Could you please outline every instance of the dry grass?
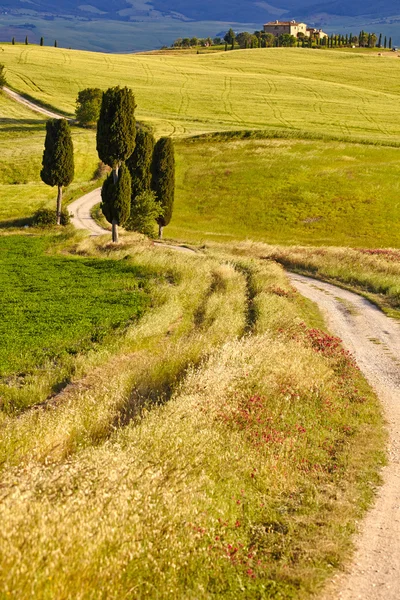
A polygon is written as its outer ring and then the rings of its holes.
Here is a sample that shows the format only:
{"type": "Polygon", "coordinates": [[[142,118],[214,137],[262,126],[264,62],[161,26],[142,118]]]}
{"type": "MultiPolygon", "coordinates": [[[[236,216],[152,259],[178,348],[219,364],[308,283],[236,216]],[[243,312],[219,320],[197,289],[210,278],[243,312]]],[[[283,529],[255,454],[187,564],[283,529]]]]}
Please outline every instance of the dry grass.
{"type": "Polygon", "coordinates": [[[292,247],[270,246],[257,244],[252,246],[258,256],[279,261],[286,268],[339,284],[364,294],[389,314],[400,318],[400,252],[396,249],[360,249],[329,247],[321,248],[296,246],[292,247]]]}

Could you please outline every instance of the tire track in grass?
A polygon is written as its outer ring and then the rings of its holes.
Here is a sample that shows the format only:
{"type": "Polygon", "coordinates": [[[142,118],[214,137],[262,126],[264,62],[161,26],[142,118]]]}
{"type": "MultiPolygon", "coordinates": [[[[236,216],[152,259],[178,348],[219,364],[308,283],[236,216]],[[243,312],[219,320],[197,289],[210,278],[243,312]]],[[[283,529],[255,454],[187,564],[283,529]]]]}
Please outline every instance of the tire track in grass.
{"type": "Polygon", "coordinates": [[[357,110],[361,116],[373,125],[374,125],[376,129],[386,136],[391,134],[387,129],[383,128],[379,122],[368,112],[367,107],[369,103],[363,95],[358,94],[357,96],[362,103],[363,109],[357,104],[357,110]]]}
{"type": "Polygon", "coordinates": [[[185,73],[180,73],[183,77],[183,81],[179,91],[180,95],[180,104],[178,110],[178,116],[183,114],[187,116],[190,104],[190,99],[189,95],[187,91],[187,87],[190,80],[189,76],[185,73]]]}

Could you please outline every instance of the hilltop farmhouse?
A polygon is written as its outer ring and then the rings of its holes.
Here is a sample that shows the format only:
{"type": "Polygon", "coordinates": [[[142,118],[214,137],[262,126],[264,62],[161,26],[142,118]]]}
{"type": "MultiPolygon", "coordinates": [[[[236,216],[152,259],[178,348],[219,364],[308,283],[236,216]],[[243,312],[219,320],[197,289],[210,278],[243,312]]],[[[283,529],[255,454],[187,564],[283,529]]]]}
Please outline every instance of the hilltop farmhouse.
{"type": "Polygon", "coordinates": [[[264,27],[264,32],[272,34],[277,37],[286,34],[292,35],[297,38],[298,37],[316,38],[323,39],[329,36],[321,29],[317,29],[309,27],[304,23],[299,23],[294,20],[285,22],[276,20],[265,24],[264,27]]]}

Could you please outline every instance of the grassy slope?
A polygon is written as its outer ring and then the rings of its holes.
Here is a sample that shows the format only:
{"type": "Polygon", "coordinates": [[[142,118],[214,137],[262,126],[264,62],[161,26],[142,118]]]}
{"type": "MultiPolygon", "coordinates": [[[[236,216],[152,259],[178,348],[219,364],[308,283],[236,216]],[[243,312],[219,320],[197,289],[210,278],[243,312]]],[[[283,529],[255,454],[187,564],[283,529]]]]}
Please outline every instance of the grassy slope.
{"type": "Polygon", "coordinates": [[[398,99],[397,73],[400,69],[400,63],[369,55],[314,51],[302,49],[267,49],[194,56],[140,55],[107,55],[48,48],[12,46],[3,46],[2,61],[7,66],[7,78],[13,87],[57,108],[72,112],[78,91],[89,85],[104,88],[118,84],[134,88],[138,105],[138,117],[154,124],[158,133],[181,135],[213,130],[247,128],[288,128],[335,135],[400,141],[400,111],[398,99]]]}
{"type": "Polygon", "coordinates": [[[368,247],[400,246],[400,232],[396,224],[400,222],[398,164],[400,153],[399,149],[324,141],[288,140],[242,140],[233,138],[222,141],[207,139],[177,143],[177,193],[174,217],[167,231],[172,237],[194,241],[246,239],[261,240],[271,243],[363,246],[368,247]]]}
{"type": "Polygon", "coordinates": [[[136,594],[144,598],[259,598],[310,598],[348,554],[355,523],[371,500],[377,468],[382,461],[382,421],[378,404],[351,362],[331,338],[322,333],[316,337],[302,321],[310,308],[292,289],[278,265],[229,256],[184,256],[159,249],[148,250],[127,239],[114,249],[100,240],[75,242],[74,251],[89,257],[105,257],[168,272],[169,277],[158,286],[159,303],[129,330],[115,351],[92,375],[63,393],[47,410],[29,411],[18,417],[1,414],[0,464],[1,468],[0,593],[11,598],[32,597],[96,598],[100,592],[110,599],[136,594]]]}
{"type": "MultiPolygon", "coordinates": [[[[157,289],[157,304],[111,348],[86,365],[78,364],[77,376],[90,372],[45,406],[50,410],[29,411],[18,417],[1,413],[0,463],[2,470],[0,516],[5,526],[0,533],[0,592],[9,597],[38,597],[96,598],[100,589],[110,599],[136,593],[142,597],[246,597],[309,597],[348,555],[355,523],[371,499],[383,448],[382,420],[378,403],[343,353],[322,333],[317,340],[302,322],[315,325],[315,314],[310,321],[310,307],[293,291],[278,266],[224,255],[217,257],[184,256],[134,245],[129,237],[113,249],[106,242],[78,239],[71,249],[88,259],[109,257],[141,269],[159,269],[168,275],[157,289]],[[142,419],[138,417],[143,407],[154,409],[142,419]]],[[[38,381],[32,383],[34,402],[43,398],[43,388],[38,381]]],[[[237,159],[242,160],[245,146],[234,142],[230,149],[240,149],[237,159]]],[[[161,112],[154,120],[163,128],[161,112]]],[[[53,100],[37,90],[46,102],[53,100]]],[[[182,103],[183,113],[191,108],[182,103]]]]}
{"type": "MultiPolygon", "coordinates": [[[[151,121],[157,132],[179,135],[217,129],[271,126],[282,135],[304,135],[291,126],[307,130],[309,135],[362,137],[365,141],[390,143],[399,141],[396,123],[399,116],[395,72],[399,67],[398,62],[369,55],[329,52],[275,49],[260,51],[238,51],[207,56],[187,55],[148,55],[114,56],[45,48],[6,46],[1,56],[8,68],[7,76],[14,87],[60,109],[72,111],[77,91],[86,85],[106,86],[115,83],[133,85],[138,103],[138,117],[151,121]],[[51,58],[52,70],[44,63],[51,58]]],[[[275,243],[303,243],[362,246],[398,246],[399,203],[396,171],[399,149],[387,147],[361,146],[346,142],[295,140],[244,141],[230,139],[177,143],[178,179],[176,210],[167,234],[187,240],[252,238],[275,243]]],[[[1,146],[2,178],[0,220],[27,218],[40,203],[53,203],[53,191],[39,181],[44,124],[25,108],[18,108],[8,99],[0,96],[2,139],[1,146]]],[[[97,163],[94,132],[74,129],[77,166],[77,180],[70,192],[76,197],[84,183],[91,179],[97,163]]]]}

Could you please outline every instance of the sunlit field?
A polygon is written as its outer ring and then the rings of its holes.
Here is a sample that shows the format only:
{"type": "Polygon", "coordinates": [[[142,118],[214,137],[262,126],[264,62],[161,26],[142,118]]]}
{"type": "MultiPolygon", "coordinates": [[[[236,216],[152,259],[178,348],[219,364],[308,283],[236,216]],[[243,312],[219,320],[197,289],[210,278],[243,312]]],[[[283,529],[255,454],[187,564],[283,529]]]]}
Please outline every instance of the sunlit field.
{"type": "Polygon", "coordinates": [[[246,50],[205,55],[115,55],[50,48],[3,45],[1,59],[7,68],[7,79],[12,87],[58,109],[72,114],[78,91],[91,85],[105,89],[114,85],[127,85],[134,90],[138,106],[138,117],[154,125],[157,133],[177,136],[221,130],[273,128],[307,131],[322,135],[400,142],[400,114],[398,77],[400,73],[400,63],[373,55],[352,54],[335,51],[318,51],[299,48],[246,50]]]}

